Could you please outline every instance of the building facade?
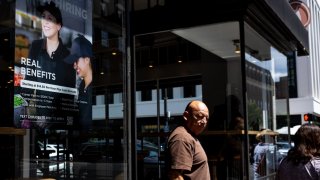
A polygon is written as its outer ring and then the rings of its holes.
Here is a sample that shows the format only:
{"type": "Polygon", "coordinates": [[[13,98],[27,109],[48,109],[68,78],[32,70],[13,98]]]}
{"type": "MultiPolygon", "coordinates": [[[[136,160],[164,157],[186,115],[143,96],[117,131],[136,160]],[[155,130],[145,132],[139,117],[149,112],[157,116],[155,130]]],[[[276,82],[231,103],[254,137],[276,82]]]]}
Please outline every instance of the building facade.
{"type": "MultiPolygon", "coordinates": [[[[289,102],[290,80],[296,71],[289,65],[302,56],[318,57],[317,51],[311,50],[317,43],[309,45],[311,29],[307,32],[287,0],[238,1],[232,0],[218,2],[173,0],[169,1],[159,1],[141,0],[127,1],[105,0],[79,1],[53,0],[62,13],[63,24],[60,34],[66,47],[72,52],[72,41],[79,32],[91,41],[94,57],[92,61],[92,89],[90,105],[93,117],[85,119],[91,121],[84,131],[77,123],[80,118],[62,113],[52,113],[52,121],[48,121],[50,126],[39,126],[41,119],[51,117],[41,113],[32,114],[33,101],[45,103],[57,97],[51,94],[56,86],[45,86],[51,90],[38,88],[34,96],[22,94],[26,103],[20,106],[16,105],[17,91],[30,85],[20,76],[24,58],[29,56],[29,50],[33,41],[43,37],[42,17],[37,11],[37,7],[47,1],[39,0],[23,1],[2,0],[0,4],[1,11],[0,22],[1,48],[0,52],[1,72],[1,106],[0,136],[2,144],[0,159],[1,176],[5,179],[32,179],[43,178],[68,179],[166,179],[165,151],[167,134],[180,122],[185,106],[192,100],[200,100],[206,103],[210,111],[210,119],[207,130],[201,135],[200,139],[208,157],[212,179],[253,179],[258,176],[274,178],[278,162],[284,155],[277,145],[280,140],[288,141],[288,134],[281,136],[275,131],[290,122],[292,98],[289,102]],[[263,173],[254,171],[253,149],[258,142],[255,137],[262,129],[270,129],[267,140],[269,147],[268,160],[263,173]],[[18,118],[18,125],[15,117],[18,108],[22,109],[18,118]],[[15,77],[22,79],[21,84],[15,77]],[[51,92],[41,95],[42,91],[51,92]],[[21,116],[24,112],[28,116],[21,116]],[[36,125],[29,125],[30,121],[36,125]]],[[[64,97],[59,104],[50,109],[59,109],[67,104],[71,109],[79,105],[71,105],[64,97]]],[[[34,64],[30,61],[28,66],[40,69],[35,58],[34,64]]],[[[317,96],[315,87],[312,92],[317,96]]],[[[70,93],[75,98],[79,95],[70,93]]]]}
{"type": "Polygon", "coordinates": [[[318,77],[319,73],[319,61],[318,63],[319,55],[319,46],[317,42],[319,42],[319,30],[318,26],[319,18],[319,1],[302,1],[307,8],[308,12],[306,13],[309,20],[307,21],[306,28],[309,33],[309,40],[310,52],[309,56],[304,56],[298,57],[296,61],[297,73],[297,85],[295,89],[297,90],[297,94],[290,98],[290,113],[294,118],[295,116],[303,121],[303,115],[309,113],[319,116],[320,112],[319,101],[319,94],[318,90],[320,82],[318,77]]]}

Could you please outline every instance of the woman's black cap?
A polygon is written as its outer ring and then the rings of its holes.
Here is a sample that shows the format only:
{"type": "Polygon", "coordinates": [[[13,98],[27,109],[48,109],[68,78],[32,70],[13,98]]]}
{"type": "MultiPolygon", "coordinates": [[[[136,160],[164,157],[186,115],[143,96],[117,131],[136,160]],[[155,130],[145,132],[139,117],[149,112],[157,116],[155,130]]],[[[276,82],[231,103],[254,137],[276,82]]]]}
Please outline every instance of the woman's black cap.
{"type": "Polygon", "coordinates": [[[63,25],[61,12],[60,10],[53,1],[49,2],[51,3],[47,2],[43,5],[38,6],[37,9],[40,13],[43,13],[45,10],[49,12],[56,18],[56,22],[60,24],[61,24],[61,26],[63,25]]]}

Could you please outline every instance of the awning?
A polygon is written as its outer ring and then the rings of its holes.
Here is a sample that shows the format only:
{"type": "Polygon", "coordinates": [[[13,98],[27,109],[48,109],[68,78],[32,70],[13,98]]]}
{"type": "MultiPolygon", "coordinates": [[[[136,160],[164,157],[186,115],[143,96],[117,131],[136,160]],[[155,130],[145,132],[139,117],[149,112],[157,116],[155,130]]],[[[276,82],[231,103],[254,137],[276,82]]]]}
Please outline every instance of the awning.
{"type": "Polygon", "coordinates": [[[251,26],[270,42],[275,47],[282,52],[291,52],[297,50],[299,55],[308,55],[309,50],[308,33],[291,7],[288,0],[246,0],[202,1],[169,0],[162,6],[156,6],[149,8],[133,11],[133,17],[134,23],[133,30],[133,34],[143,34],[187,27],[192,27],[217,23],[235,21],[243,21],[247,23],[251,26]]]}
{"type": "MultiPolygon", "coordinates": [[[[289,134],[288,129],[288,127],[286,126],[284,127],[283,127],[279,129],[276,130],[276,132],[280,133],[278,134],[283,134],[288,135],[289,134]]],[[[297,125],[291,128],[290,129],[290,134],[293,135],[294,135],[301,126],[302,125],[297,125]]]]}
{"type": "MultiPolygon", "coordinates": [[[[268,25],[272,25],[265,31],[273,31],[272,27],[276,28],[274,32],[276,33],[280,33],[287,39],[281,39],[276,43],[280,46],[284,46],[282,48],[293,48],[287,43],[282,43],[287,41],[296,47],[299,55],[309,55],[309,45],[308,32],[305,28],[287,0],[253,0],[252,3],[255,4],[255,8],[251,14],[251,17],[255,18],[260,20],[260,24],[257,25],[268,27],[268,25]],[[261,15],[266,18],[260,18],[261,15]]],[[[274,41],[277,41],[276,35],[274,41]]]]}

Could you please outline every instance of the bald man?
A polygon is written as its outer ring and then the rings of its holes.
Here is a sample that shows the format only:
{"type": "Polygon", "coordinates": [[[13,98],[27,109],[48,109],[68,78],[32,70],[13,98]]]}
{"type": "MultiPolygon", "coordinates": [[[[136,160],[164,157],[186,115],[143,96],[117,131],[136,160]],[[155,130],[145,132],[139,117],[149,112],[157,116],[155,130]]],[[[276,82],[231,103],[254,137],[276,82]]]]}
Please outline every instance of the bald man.
{"type": "Polygon", "coordinates": [[[170,159],[170,169],[168,175],[170,180],[182,180],[186,179],[195,180],[210,180],[210,176],[208,162],[206,154],[199,141],[197,137],[206,127],[208,122],[209,116],[209,111],[207,107],[203,102],[199,101],[192,101],[187,105],[183,115],[184,121],[183,125],[179,126],[173,130],[168,139],[168,148],[170,159]]]}

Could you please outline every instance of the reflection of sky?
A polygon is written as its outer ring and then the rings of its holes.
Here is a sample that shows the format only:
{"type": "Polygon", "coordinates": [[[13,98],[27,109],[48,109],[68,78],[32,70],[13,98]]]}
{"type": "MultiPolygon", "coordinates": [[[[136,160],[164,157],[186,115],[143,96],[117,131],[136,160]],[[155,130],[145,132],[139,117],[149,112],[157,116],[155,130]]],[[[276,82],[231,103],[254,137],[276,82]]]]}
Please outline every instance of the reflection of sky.
{"type": "Polygon", "coordinates": [[[275,49],[276,48],[271,47],[271,58],[270,60],[262,61],[259,60],[247,53],[245,55],[246,60],[249,61],[262,68],[262,69],[269,70],[275,82],[278,82],[280,79],[280,77],[284,77],[288,75],[287,68],[287,57],[275,49]]]}
{"type": "Polygon", "coordinates": [[[275,60],[274,62],[275,70],[275,74],[272,74],[276,77],[274,77],[275,81],[279,81],[280,77],[283,77],[288,76],[287,63],[287,57],[275,49],[276,48],[271,47],[271,58],[275,60]]]}

